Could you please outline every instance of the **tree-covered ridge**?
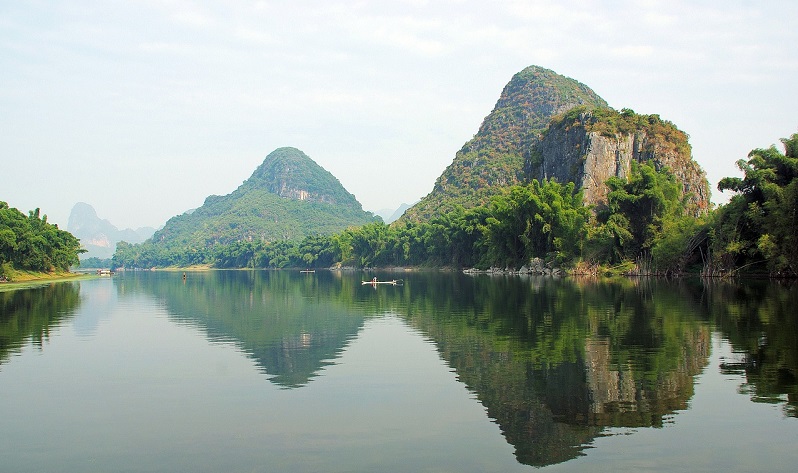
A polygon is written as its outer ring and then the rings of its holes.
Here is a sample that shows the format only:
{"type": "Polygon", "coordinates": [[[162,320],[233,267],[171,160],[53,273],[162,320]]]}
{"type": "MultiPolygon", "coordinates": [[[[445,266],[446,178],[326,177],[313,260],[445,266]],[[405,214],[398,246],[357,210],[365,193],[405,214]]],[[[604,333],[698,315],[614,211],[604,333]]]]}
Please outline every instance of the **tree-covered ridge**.
{"type": "Polygon", "coordinates": [[[679,226],[681,212],[673,176],[665,169],[657,171],[649,164],[635,166],[629,183],[618,178],[606,219],[596,220],[573,183],[563,185],[554,180],[536,181],[524,186],[510,186],[491,198],[489,204],[467,209],[461,206],[425,222],[406,221],[390,225],[374,222],[358,227],[351,227],[339,233],[309,236],[298,242],[289,241],[239,240],[226,245],[167,248],[150,244],[138,245],[119,245],[113,261],[116,266],[137,267],[202,264],[210,264],[219,267],[244,267],[263,268],[352,266],[357,267],[406,266],[500,268],[521,268],[537,257],[549,264],[565,267],[584,261],[595,264],[642,260],[649,261],[654,250],[662,255],[655,260],[663,265],[658,271],[670,271],[673,265],[683,264],[683,247],[659,249],[662,241],[676,241],[695,226],[679,226]]]}
{"type": "Polygon", "coordinates": [[[155,233],[152,240],[157,243],[185,245],[200,247],[224,244],[239,240],[261,240],[265,241],[296,240],[312,234],[327,234],[339,231],[351,225],[359,225],[375,220],[366,212],[319,202],[294,200],[281,197],[265,189],[253,188],[237,194],[235,198],[209,197],[203,206],[191,213],[186,213],[169,220],[163,229],[155,233]]]}
{"type": "Polygon", "coordinates": [[[553,116],[577,106],[606,107],[607,103],[587,86],[579,82],[538,66],[531,66],[514,75],[505,87],[492,112],[485,118],[477,134],[458,151],[453,161],[436,181],[432,192],[405,213],[402,219],[420,221],[449,212],[458,206],[469,208],[487,203],[499,188],[525,183],[524,162],[532,151],[539,135],[553,116]]]}
{"type": "Polygon", "coordinates": [[[252,176],[234,191],[226,196],[209,196],[201,207],[192,212],[173,217],[147,244],[163,247],[167,252],[182,251],[187,248],[200,251],[215,245],[226,244],[241,240],[270,242],[284,240],[299,240],[308,235],[338,232],[352,225],[361,225],[376,219],[373,215],[364,211],[353,195],[347,192],[336,178],[296,148],[279,148],[268,155],[252,176]]]}
{"type": "Polygon", "coordinates": [[[291,147],[282,147],[272,152],[235,193],[243,193],[253,189],[263,189],[281,197],[299,200],[325,203],[342,207],[351,210],[362,211],[361,205],[356,199],[354,195],[350,194],[332,174],[320,166],[301,151],[291,147]]]}
{"type": "Polygon", "coordinates": [[[729,203],[711,214],[697,216],[690,212],[678,178],[666,167],[659,168],[652,162],[633,162],[627,177],[612,176],[605,184],[609,190],[605,206],[595,211],[583,203],[581,192],[572,182],[564,185],[554,180],[533,181],[528,185],[506,187],[487,204],[469,208],[459,207],[423,222],[402,221],[389,225],[376,221],[327,235],[314,234],[299,241],[240,240],[224,245],[168,248],[151,245],[120,245],[114,258],[115,266],[142,267],[207,263],[217,267],[296,268],[423,266],[431,267],[516,269],[542,263],[548,267],[573,268],[577,272],[603,270],[614,273],[637,274],[679,274],[690,271],[710,276],[736,274],[743,270],[775,275],[795,276],[798,194],[796,153],[798,134],[784,140],[786,155],[773,148],[753,150],[748,161],[739,162],[746,178],[726,178],[719,187],[739,192],[729,203]]]}
{"type": "Polygon", "coordinates": [[[46,215],[41,216],[38,208],[30,212],[27,216],[15,208],[10,208],[6,202],[0,201],[0,276],[11,278],[15,269],[45,272],[58,271],[68,271],[70,266],[79,264],[78,254],[82,252],[79,240],[68,232],[58,229],[57,225],[49,224],[46,215]]]}

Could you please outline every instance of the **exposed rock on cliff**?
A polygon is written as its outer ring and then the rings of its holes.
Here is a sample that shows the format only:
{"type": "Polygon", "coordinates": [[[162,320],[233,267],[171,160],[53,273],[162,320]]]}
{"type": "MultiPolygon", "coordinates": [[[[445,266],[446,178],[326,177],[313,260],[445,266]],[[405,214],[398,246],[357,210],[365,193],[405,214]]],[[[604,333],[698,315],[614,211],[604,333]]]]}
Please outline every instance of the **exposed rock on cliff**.
{"type": "Polygon", "coordinates": [[[710,193],[704,172],[692,158],[687,135],[656,115],[638,115],[629,110],[616,111],[586,85],[543,68],[530,66],[514,76],[504,89],[492,112],[486,117],[474,138],[465,144],[436,182],[431,193],[407,211],[400,220],[423,221],[445,213],[459,206],[467,208],[485,204],[505,187],[527,183],[532,179],[554,178],[562,183],[573,182],[584,190],[585,204],[602,205],[608,192],[605,182],[610,176],[627,177],[632,161],[652,162],[658,170],[666,166],[682,184],[689,214],[700,215],[708,210],[710,193]]]}
{"type": "Polygon", "coordinates": [[[578,106],[606,107],[607,103],[587,86],[575,80],[537,66],[530,66],[515,75],[505,87],[492,112],[485,118],[476,135],[461,148],[452,162],[437,180],[431,193],[407,211],[400,220],[424,220],[436,215],[440,215],[459,205],[468,208],[487,203],[490,197],[497,194],[504,187],[525,182],[524,165],[541,133],[548,125],[552,117],[578,106]]]}
{"type": "Polygon", "coordinates": [[[351,209],[362,210],[361,206],[354,195],[350,194],[331,173],[324,169],[297,148],[285,147],[276,150],[269,154],[260,166],[255,170],[250,178],[242,184],[241,190],[260,188],[283,198],[302,201],[317,202],[333,205],[344,206],[351,209]]]}
{"type": "Polygon", "coordinates": [[[599,206],[606,202],[608,189],[605,183],[611,176],[626,177],[630,170],[632,161],[653,163],[657,169],[666,168],[673,173],[682,186],[688,212],[694,215],[705,214],[709,207],[710,190],[704,171],[692,158],[687,135],[670,122],[661,120],[657,115],[639,115],[629,110],[618,112],[611,109],[595,109],[577,108],[555,118],[524,164],[528,179],[542,179],[553,178],[561,182],[574,182],[582,188],[585,204],[599,206]]]}

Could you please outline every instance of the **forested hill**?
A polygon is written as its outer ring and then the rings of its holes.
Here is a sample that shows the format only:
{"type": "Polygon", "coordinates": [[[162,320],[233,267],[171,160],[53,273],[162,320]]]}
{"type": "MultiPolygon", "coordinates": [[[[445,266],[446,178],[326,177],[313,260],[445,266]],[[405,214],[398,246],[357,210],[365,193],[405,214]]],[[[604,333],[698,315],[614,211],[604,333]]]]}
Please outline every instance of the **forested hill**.
{"type": "Polygon", "coordinates": [[[402,220],[424,220],[441,215],[459,205],[469,208],[485,204],[504,187],[525,183],[524,164],[532,153],[542,131],[547,127],[554,116],[581,105],[592,107],[607,107],[607,102],[585,85],[575,80],[537,66],[530,66],[516,74],[504,88],[492,112],[484,119],[477,134],[458,151],[453,161],[437,180],[431,193],[406,212],[402,220]]]}
{"type": "Polygon", "coordinates": [[[220,243],[225,244],[237,241],[262,241],[299,240],[306,236],[338,232],[350,226],[362,225],[375,220],[374,214],[363,211],[361,204],[341,184],[335,177],[298,149],[284,146],[270,153],[252,175],[230,194],[223,196],[212,195],[207,197],[203,205],[194,211],[171,218],[152,238],[152,244],[180,245],[185,247],[206,248],[220,243]]]}

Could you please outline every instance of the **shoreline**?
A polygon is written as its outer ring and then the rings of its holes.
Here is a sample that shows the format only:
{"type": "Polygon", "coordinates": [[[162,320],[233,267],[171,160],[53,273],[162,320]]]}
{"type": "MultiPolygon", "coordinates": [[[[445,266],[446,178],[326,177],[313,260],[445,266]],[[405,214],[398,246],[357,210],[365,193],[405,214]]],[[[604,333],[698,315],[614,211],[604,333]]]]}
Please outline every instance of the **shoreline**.
{"type": "Polygon", "coordinates": [[[11,281],[0,282],[0,291],[13,290],[34,287],[56,282],[75,281],[97,278],[97,275],[92,274],[73,272],[42,273],[23,271],[16,271],[15,279],[11,281]]]}

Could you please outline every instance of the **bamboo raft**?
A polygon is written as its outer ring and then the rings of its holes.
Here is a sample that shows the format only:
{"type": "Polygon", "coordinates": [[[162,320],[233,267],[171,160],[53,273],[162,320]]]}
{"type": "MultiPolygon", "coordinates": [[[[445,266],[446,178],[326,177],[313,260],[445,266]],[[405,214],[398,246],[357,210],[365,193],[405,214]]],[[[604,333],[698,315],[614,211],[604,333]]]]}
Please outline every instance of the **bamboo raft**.
{"type": "Polygon", "coordinates": [[[379,281],[375,279],[368,281],[362,281],[361,284],[364,285],[401,285],[403,284],[403,280],[399,279],[386,281],[379,281]]]}

